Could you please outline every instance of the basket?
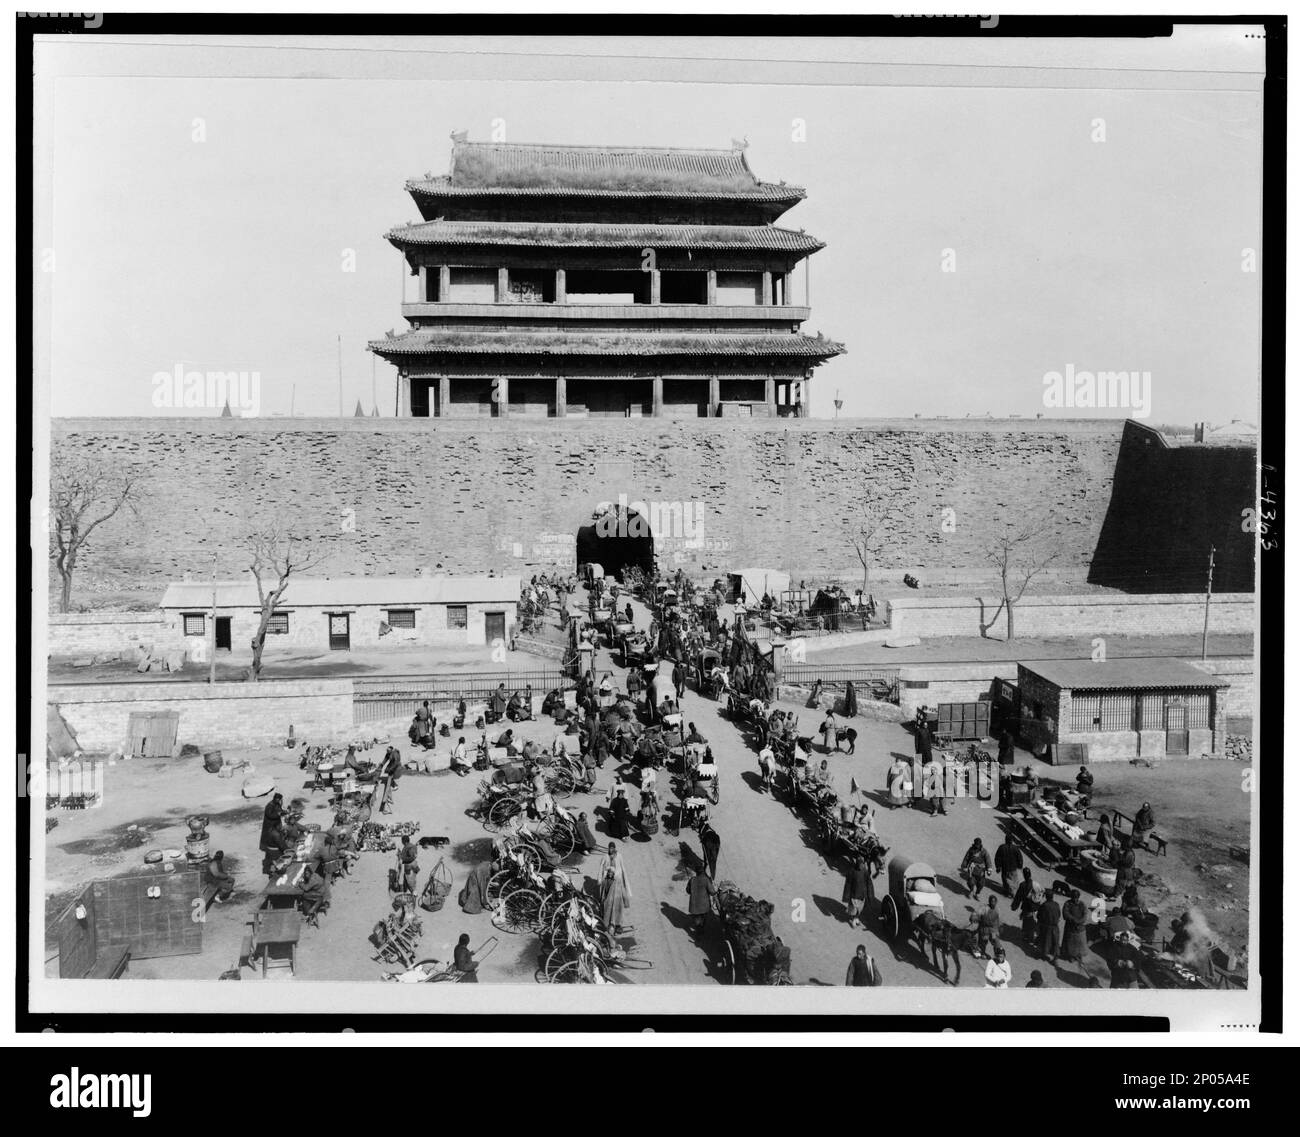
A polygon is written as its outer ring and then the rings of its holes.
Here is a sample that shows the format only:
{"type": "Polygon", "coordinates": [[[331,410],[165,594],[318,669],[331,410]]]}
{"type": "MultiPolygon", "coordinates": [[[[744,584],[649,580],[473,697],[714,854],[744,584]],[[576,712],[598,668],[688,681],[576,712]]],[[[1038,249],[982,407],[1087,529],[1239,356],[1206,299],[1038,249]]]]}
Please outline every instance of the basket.
{"type": "Polygon", "coordinates": [[[420,906],[427,911],[435,912],[441,910],[453,887],[453,876],[445,864],[445,859],[440,858],[432,871],[423,891],[420,906]]]}

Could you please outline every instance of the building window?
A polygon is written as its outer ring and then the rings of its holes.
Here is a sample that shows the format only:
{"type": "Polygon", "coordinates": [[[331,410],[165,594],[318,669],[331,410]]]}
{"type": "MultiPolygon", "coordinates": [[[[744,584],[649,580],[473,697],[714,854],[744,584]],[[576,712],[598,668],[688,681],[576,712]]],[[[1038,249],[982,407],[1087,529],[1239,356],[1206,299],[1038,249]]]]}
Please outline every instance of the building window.
{"type": "Polygon", "coordinates": [[[286,612],[274,612],[270,618],[267,625],[267,634],[282,635],[288,634],[289,630],[289,614],[286,612]]]}
{"type": "MultiPolygon", "coordinates": [[[[1094,732],[1099,729],[1100,697],[1096,695],[1092,695],[1075,693],[1071,702],[1071,733],[1094,732]]],[[[1042,714],[1035,714],[1036,719],[1042,714]]]]}
{"type": "Polygon", "coordinates": [[[467,628],[467,605],[449,605],[447,609],[447,624],[448,628],[467,628]]]}
{"type": "Polygon", "coordinates": [[[386,612],[387,618],[386,622],[393,628],[415,630],[415,609],[391,609],[386,612]]]}
{"type": "Polygon", "coordinates": [[[1099,712],[1099,728],[1103,731],[1128,731],[1134,729],[1134,696],[1130,694],[1109,694],[1101,697],[1099,712]]]}
{"type": "Polygon", "coordinates": [[[197,614],[183,614],[183,633],[187,636],[205,636],[205,614],[199,613],[197,614]]]}
{"type": "Polygon", "coordinates": [[[1189,729],[1209,729],[1211,725],[1210,717],[1211,697],[1209,692],[1188,692],[1184,698],[1187,714],[1187,725],[1189,729]]]}

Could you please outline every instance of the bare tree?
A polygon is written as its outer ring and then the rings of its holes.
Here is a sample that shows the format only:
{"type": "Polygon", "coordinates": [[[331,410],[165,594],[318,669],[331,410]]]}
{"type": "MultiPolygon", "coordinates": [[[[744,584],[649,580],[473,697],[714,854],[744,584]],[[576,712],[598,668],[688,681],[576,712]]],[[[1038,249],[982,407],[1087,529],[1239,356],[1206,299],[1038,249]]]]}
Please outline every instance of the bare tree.
{"type": "Polygon", "coordinates": [[[985,554],[999,572],[1002,599],[998,609],[987,623],[981,623],[981,634],[985,636],[1005,608],[1007,618],[1007,642],[1015,639],[1014,608],[1034,578],[1041,574],[1060,554],[1061,550],[1055,527],[1050,518],[1038,518],[1008,523],[990,535],[985,546],[985,554]]]}
{"type": "Polygon", "coordinates": [[[250,535],[246,540],[250,562],[249,567],[256,583],[260,608],[258,628],[251,642],[253,656],[251,678],[255,682],[260,674],[268,626],[276,608],[283,598],[293,576],[309,571],[323,562],[329,555],[328,549],[277,525],[250,535]]]}
{"type": "Polygon", "coordinates": [[[850,522],[849,540],[863,568],[862,603],[866,603],[869,592],[871,566],[883,550],[890,533],[905,522],[906,516],[902,499],[894,494],[866,500],[858,516],[850,522]]]}
{"type": "Polygon", "coordinates": [[[93,531],[124,508],[135,513],[141,495],[138,477],[133,471],[122,471],[95,457],[58,455],[52,463],[51,473],[50,552],[61,578],[60,612],[70,612],[73,578],[79,557],[93,531]]]}

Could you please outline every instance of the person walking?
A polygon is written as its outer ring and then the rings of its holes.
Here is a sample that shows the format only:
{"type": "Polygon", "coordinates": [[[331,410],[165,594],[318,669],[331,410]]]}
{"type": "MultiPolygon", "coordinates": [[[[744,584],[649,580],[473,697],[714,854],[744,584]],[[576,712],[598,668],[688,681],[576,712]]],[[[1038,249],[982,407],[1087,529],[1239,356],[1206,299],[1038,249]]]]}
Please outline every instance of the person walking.
{"type": "Polygon", "coordinates": [[[829,753],[836,749],[836,728],[833,713],[828,711],[825,719],[820,728],[825,752],[829,753]]]}
{"type": "Polygon", "coordinates": [[[1055,964],[1060,950],[1060,924],[1062,913],[1054,894],[1047,894],[1037,913],[1038,931],[1038,946],[1041,957],[1047,962],[1055,964]]]}
{"type": "Polygon", "coordinates": [[[846,975],[845,986],[853,986],[877,987],[883,985],[883,980],[873,958],[868,953],[865,945],[859,944],[856,949],[855,954],[850,960],[846,975]]]}
{"type": "Polygon", "coordinates": [[[707,873],[705,866],[699,865],[687,883],[688,911],[691,917],[693,930],[699,931],[704,928],[706,917],[712,909],[717,890],[713,881],[707,873]]]}
{"type": "Polygon", "coordinates": [[[1005,842],[997,848],[994,858],[995,867],[1000,873],[1003,892],[1009,899],[1013,897],[1018,875],[1024,867],[1023,852],[1016,843],[1012,833],[1008,831],[1005,842]]]}
{"type": "Polygon", "coordinates": [[[981,838],[976,837],[964,857],[960,867],[960,874],[966,879],[968,886],[968,896],[974,899],[978,899],[985,884],[986,878],[993,867],[987,850],[983,846],[981,838]]]}
{"type": "Polygon", "coordinates": [[[680,703],[686,684],[686,672],[680,661],[676,661],[672,669],[672,681],[676,696],[677,702],[680,703]]]}
{"type": "Polygon", "coordinates": [[[1026,953],[1032,955],[1037,941],[1037,912],[1044,898],[1043,889],[1033,880],[1031,868],[1025,867],[1023,871],[1023,879],[1017,890],[1011,906],[1012,911],[1020,910],[1022,945],[1026,953]]]}
{"type": "Polygon", "coordinates": [[[625,867],[617,846],[611,842],[598,870],[598,886],[601,909],[601,917],[607,929],[617,935],[625,926],[623,920],[625,911],[630,905],[630,892],[625,867]]]}
{"type": "Polygon", "coordinates": [[[769,740],[760,751],[758,757],[761,775],[761,787],[768,792],[772,790],[775,768],[775,755],[769,740]]]}
{"type": "Polygon", "coordinates": [[[702,821],[699,831],[703,854],[708,873],[711,879],[716,879],[716,872],[717,862],[720,850],[720,837],[707,818],[702,821]]]}
{"type": "Polygon", "coordinates": [[[859,929],[865,927],[859,915],[869,912],[875,902],[874,891],[865,857],[858,853],[853,859],[850,867],[846,874],[842,898],[850,925],[859,929]]]}
{"type": "Polygon", "coordinates": [[[990,944],[997,953],[1002,950],[1001,937],[1001,923],[1000,914],[997,909],[997,895],[989,895],[988,906],[975,915],[971,920],[977,935],[977,945],[974,953],[977,958],[988,951],[990,944]]]}

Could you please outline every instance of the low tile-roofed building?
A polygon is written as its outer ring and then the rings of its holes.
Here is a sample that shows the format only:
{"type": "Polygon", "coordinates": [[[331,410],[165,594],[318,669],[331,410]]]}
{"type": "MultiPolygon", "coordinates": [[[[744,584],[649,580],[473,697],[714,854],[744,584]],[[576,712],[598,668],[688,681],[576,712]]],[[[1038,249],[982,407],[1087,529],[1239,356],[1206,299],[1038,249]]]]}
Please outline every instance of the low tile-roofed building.
{"type": "MultiPolygon", "coordinates": [[[[301,606],[474,603],[501,601],[516,602],[520,597],[521,579],[517,576],[496,576],[431,574],[421,577],[292,578],[284,596],[283,606],[301,606]]],[[[164,592],[160,607],[169,609],[210,607],[215,586],[218,607],[259,607],[256,583],[251,575],[243,580],[211,582],[191,581],[171,583],[164,592]]]]}
{"type": "Polygon", "coordinates": [[[1021,740],[1060,764],[1120,759],[1209,756],[1221,752],[1224,745],[1224,690],[1230,683],[1184,660],[1171,658],[1118,658],[1104,661],[1062,660],[1021,662],[1016,668],[1021,740]]]}
{"type": "Polygon", "coordinates": [[[1061,688],[1091,690],[1136,689],[1157,689],[1228,686],[1227,682],[1195,667],[1186,661],[1174,658],[1138,659],[1121,657],[1104,661],[1080,660],[1025,661],[1020,665],[1061,688]]]}
{"type": "MultiPolygon", "coordinates": [[[[268,625],[267,649],[349,650],[353,648],[485,644],[511,637],[522,583],[518,576],[432,574],[421,577],[292,578],[268,625]]],[[[160,601],[168,631],[191,659],[204,658],[212,639],[218,651],[245,648],[258,629],[261,611],[256,584],[251,574],[246,579],[213,582],[191,581],[171,583],[160,601]],[[208,625],[215,606],[216,628],[208,625]]]]}

